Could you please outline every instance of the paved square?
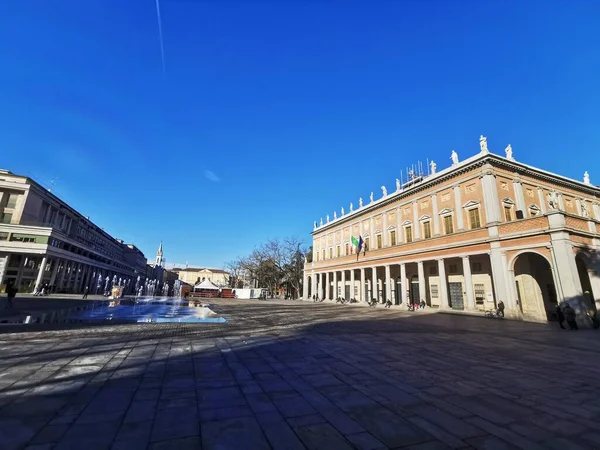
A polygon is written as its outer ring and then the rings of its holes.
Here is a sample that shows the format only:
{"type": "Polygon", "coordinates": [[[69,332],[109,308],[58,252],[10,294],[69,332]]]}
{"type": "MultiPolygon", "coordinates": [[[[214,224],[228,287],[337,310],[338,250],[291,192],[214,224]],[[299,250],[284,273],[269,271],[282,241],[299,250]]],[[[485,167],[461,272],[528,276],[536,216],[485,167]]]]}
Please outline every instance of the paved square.
{"type": "Polygon", "coordinates": [[[600,344],[596,330],[564,331],[552,326],[462,316],[292,301],[213,300],[216,309],[230,320],[225,324],[46,325],[0,329],[0,405],[0,448],[5,449],[266,449],[400,449],[423,450],[446,449],[600,449],[600,344]]]}

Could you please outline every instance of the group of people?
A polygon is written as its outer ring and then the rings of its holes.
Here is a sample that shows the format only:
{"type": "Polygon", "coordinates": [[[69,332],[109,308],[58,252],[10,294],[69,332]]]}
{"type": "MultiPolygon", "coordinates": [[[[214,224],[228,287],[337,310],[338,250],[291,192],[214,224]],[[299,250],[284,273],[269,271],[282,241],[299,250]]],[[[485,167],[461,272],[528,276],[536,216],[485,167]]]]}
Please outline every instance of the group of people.
{"type": "Polygon", "coordinates": [[[566,329],[563,323],[566,321],[568,325],[570,330],[578,330],[578,326],[576,320],[576,314],[575,310],[571,307],[569,303],[565,303],[561,309],[560,303],[556,305],[556,313],[559,324],[562,329],[566,329]]]}
{"type": "Polygon", "coordinates": [[[42,296],[49,295],[51,291],[51,287],[48,283],[44,283],[43,285],[38,288],[35,289],[33,295],[36,296],[42,296]]]}

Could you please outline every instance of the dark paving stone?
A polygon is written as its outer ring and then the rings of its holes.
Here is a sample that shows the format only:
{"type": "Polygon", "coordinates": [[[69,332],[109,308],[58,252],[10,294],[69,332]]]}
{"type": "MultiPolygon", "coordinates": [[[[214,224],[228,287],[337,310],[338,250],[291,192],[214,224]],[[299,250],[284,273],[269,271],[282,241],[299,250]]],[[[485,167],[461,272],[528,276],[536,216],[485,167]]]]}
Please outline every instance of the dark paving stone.
{"type": "Polygon", "coordinates": [[[370,434],[371,433],[363,432],[361,433],[346,435],[346,439],[352,443],[356,449],[361,450],[378,450],[387,448],[386,446],[370,434]]]}
{"type": "Polygon", "coordinates": [[[479,417],[473,417],[475,418],[465,419],[470,423],[491,434],[519,448],[526,450],[540,450],[544,447],[527,438],[521,436],[506,429],[507,428],[500,427],[479,417]]]}
{"type": "Polygon", "coordinates": [[[467,443],[477,450],[514,450],[518,449],[518,448],[498,438],[493,436],[487,435],[466,440],[467,443]]]}
{"type": "Polygon", "coordinates": [[[299,395],[295,395],[284,398],[274,399],[273,403],[283,416],[287,418],[292,417],[302,416],[316,413],[315,409],[310,406],[311,405],[299,395]]]}
{"type": "Polygon", "coordinates": [[[295,427],[294,430],[308,450],[332,449],[333,450],[350,450],[354,448],[348,441],[329,424],[316,424],[299,427],[295,427]]]}
{"type": "Polygon", "coordinates": [[[198,436],[200,431],[197,410],[196,408],[172,408],[157,412],[154,423],[150,439],[151,442],[171,440],[187,437],[191,437],[198,436]]]}
{"type": "Polygon", "coordinates": [[[409,408],[409,409],[429,422],[454,435],[461,439],[478,436],[482,435],[486,433],[464,420],[455,417],[439,409],[429,405],[421,405],[421,406],[409,408]]]}
{"type": "Polygon", "coordinates": [[[199,413],[201,422],[227,419],[231,419],[243,417],[252,417],[253,413],[249,407],[244,405],[245,406],[236,406],[214,409],[201,409],[199,413]]]}
{"type": "Polygon", "coordinates": [[[45,419],[37,420],[33,420],[30,418],[0,418],[0,430],[1,442],[3,450],[21,449],[26,444],[44,427],[46,421],[45,419]]]}
{"type": "Polygon", "coordinates": [[[35,436],[30,442],[32,444],[38,444],[55,443],[59,441],[61,437],[65,434],[70,425],[47,425],[38,433],[35,436]]]}
{"type": "Polygon", "coordinates": [[[201,439],[198,437],[191,437],[185,438],[172,440],[161,442],[151,444],[148,448],[150,450],[201,450],[202,448],[201,439]]]}
{"type": "Polygon", "coordinates": [[[207,450],[238,448],[241,444],[244,448],[260,450],[270,450],[270,447],[256,419],[248,417],[243,418],[230,419],[218,421],[203,422],[201,427],[202,435],[202,449],[207,450]]]}
{"type": "Polygon", "coordinates": [[[396,447],[405,446],[431,440],[433,437],[421,429],[414,426],[402,418],[383,407],[379,406],[349,410],[348,415],[383,443],[389,447],[396,447]]]}
{"type": "Polygon", "coordinates": [[[326,423],[328,421],[324,417],[318,414],[312,414],[308,415],[293,417],[287,419],[288,424],[293,427],[322,423],[326,423]]]}

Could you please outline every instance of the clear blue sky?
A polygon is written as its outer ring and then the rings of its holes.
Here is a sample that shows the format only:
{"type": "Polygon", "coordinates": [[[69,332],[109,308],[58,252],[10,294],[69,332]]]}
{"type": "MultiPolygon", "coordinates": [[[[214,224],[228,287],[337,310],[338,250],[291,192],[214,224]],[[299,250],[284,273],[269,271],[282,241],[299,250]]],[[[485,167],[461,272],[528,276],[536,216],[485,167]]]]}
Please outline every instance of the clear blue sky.
{"type": "Polygon", "coordinates": [[[479,151],[478,135],[487,135],[490,150],[500,154],[509,142],[518,160],[579,179],[587,169],[593,182],[600,183],[599,150],[600,1],[399,1],[331,2],[318,0],[253,2],[161,0],[166,74],[162,69],[155,0],[7,0],[0,3],[0,167],[49,183],[53,178],[56,193],[115,236],[136,244],[151,258],[163,239],[167,261],[219,267],[268,238],[297,235],[309,240],[313,222],[374,192],[379,196],[382,183],[392,189],[401,169],[419,159],[435,159],[439,170],[449,164],[452,148],[463,159],[479,151]]]}

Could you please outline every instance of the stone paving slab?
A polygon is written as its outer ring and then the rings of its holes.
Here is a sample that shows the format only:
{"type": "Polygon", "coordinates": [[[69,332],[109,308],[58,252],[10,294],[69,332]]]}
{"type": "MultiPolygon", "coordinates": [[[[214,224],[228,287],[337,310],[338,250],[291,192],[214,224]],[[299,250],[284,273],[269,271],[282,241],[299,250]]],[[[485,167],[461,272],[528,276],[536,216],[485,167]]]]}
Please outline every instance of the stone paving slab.
{"type": "Polygon", "coordinates": [[[443,449],[592,449],[600,446],[597,424],[600,417],[600,367],[597,363],[600,342],[595,331],[565,332],[552,326],[451,315],[423,314],[342,305],[287,301],[210,300],[214,307],[229,320],[226,324],[58,324],[0,328],[0,432],[2,449],[180,449],[368,449],[436,450],[443,449]]]}

